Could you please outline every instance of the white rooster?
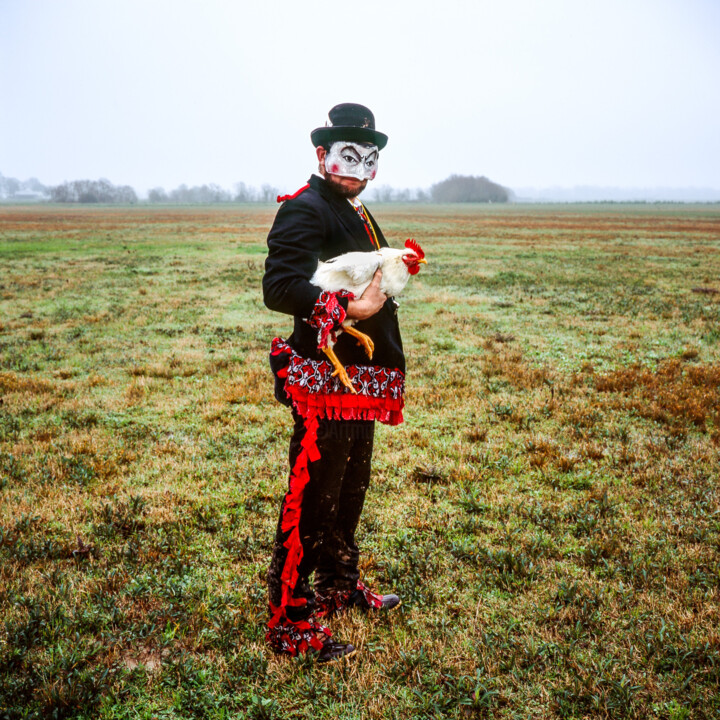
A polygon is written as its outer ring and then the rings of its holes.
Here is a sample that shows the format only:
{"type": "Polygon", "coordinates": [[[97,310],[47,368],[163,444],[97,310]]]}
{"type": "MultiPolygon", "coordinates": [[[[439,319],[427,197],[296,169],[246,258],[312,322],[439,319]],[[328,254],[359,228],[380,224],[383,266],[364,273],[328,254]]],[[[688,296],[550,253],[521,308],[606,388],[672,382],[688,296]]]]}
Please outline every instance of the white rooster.
{"type": "MultiPolygon", "coordinates": [[[[410,276],[418,273],[420,264],[426,264],[425,253],[413,239],[407,239],[404,249],[384,248],[371,252],[349,252],[326,261],[319,261],[317,269],[309,282],[328,292],[349,291],[358,299],[370,284],[376,271],[382,268],[381,291],[390,298],[401,293],[408,281],[410,276]]],[[[345,370],[333,350],[334,341],[329,337],[327,347],[321,348],[335,368],[332,376],[338,375],[341,381],[352,393],[357,394],[345,370]]],[[[375,347],[371,338],[353,327],[356,321],[346,317],[336,335],[343,331],[357,338],[370,359],[375,347]]]]}

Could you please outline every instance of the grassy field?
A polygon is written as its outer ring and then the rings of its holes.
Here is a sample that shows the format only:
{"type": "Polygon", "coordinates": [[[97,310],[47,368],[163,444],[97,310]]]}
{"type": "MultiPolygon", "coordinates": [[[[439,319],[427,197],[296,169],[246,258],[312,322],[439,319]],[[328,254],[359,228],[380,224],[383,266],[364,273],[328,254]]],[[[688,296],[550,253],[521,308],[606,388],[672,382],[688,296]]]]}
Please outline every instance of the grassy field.
{"type": "Polygon", "coordinates": [[[400,309],[409,367],[406,424],[377,430],[373,481],[360,528],[364,576],[371,586],[403,596],[402,610],[381,620],[354,615],[331,624],[336,635],[361,647],[353,661],[327,667],[275,657],[264,647],[265,573],[286,476],[289,412],[274,402],[267,358],[271,338],[289,333],[291,320],[265,310],[259,291],[267,232],[276,208],[250,206],[178,208],[0,207],[0,718],[24,718],[624,718],[720,718],[720,206],[599,206],[373,207],[385,233],[397,247],[410,235],[421,243],[430,262],[410,284],[400,309]]]}

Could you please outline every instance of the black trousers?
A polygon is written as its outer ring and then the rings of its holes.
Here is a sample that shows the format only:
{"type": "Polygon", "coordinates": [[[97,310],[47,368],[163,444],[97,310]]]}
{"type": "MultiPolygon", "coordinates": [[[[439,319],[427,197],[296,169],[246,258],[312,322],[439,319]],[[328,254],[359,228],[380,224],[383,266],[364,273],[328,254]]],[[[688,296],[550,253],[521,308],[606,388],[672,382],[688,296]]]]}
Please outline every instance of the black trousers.
{"type": "Polygon", "coordinates": [[[288,490],[282,504],[268,577],[268,590],[271,613],[285,603],[284,614],[292,621],[307,619],[315,609],[315,592],[326,593],[330,590],[355,590],[359,576],[359,550],[355,540],[355,532],[360,518],[369,484],[375,421],[342,421],[320,420],[315,444],[320,455],[319,459],[307,462],[306,482],[300,501],[298,531],[302,552],[295,568],[287,566],[296,562],[286,546],[293,528],[282,527],[288,503],[297,502],[297,493],[292,483],[298,483],[304,466],[301,456],[307,429],[304,419],[293,411],[294,429],[290,444],[290,477],[288,490]],[[283,575],[293,601],[288,605],[283,600],[283,575]],[[314,572],[314,590],[310,584],[310,576],[314,572]],[[301,472],[297,470],[300,457],[301,472]],[[288,583],[289,575],[295,578],[288,583]]]}

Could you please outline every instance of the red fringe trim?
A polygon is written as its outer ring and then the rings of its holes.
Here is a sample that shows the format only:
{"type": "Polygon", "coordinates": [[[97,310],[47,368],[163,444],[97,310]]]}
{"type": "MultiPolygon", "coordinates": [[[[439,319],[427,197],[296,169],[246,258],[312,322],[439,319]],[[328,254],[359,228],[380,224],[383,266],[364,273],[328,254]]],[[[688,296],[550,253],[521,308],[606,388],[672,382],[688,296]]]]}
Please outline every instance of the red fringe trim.
{"type": "Polygon", "coordinates": [[[303,417],[315,416],[331,420],[375,420],[390,425],[397,425],[403,422],[404,398],[370,397],[358,394],[323,394],[311,393],[304,388],[294,385],[286,384],[285,389],[292,401],[296,411],[303,417]]]}
{"type": "Polygon", "coordinates": [[[277,202],[279,203],[284,202],[295,198],[310,187],[310,185],[306,184],[294,193],[287,195],[277,195],[277,202]]]}
{"type": "MultiPolygon", "coordinates": [[[[285,607],[299,607],[307,604],[306,598],[294,598],[292,594],[299,578],[298,568],[303,556],[303,549],[299,534],[299,528],[304,490],[309,480],[308,463],[320,459],[317,443],[318,418],[314,416],[306,416],[304,423],[306,431],[301,445],[301,449],[291,470],[288,493],[285,499],[281,524],[282,532],[290,532],[284,544],[288,551],[281,575],[282,589],[280,607],[271,607],[272,615],[267,627],[272,631],[280,625],[293,625],[298,630],[307,629],[306,624],[288,621],[286,614],[285,607]]],[[[284,650],[295,654],[290,648],[284,650]]]]}
{"type": "Polygon", "coordinates": [[[307,604],[305,599],[296,599],[292,597],[292,592],[296,586],[299,575],[298,567],[303,555],[303,551],[299,533],[299,528],[304,490],[309,480],[308,463],[318,460],[320,456],[316,443],[317,438],[318,422],[317,417],[306,415],[304,421],[306,432],[302,442],[301,448],[291,472],[288,495],[285,500],[281,525],[282,532],[291,532],[283,545],[288,549],[288,555],[281,575],[282,587],[282,597],[281,606],[298,605],[307,604]]]}
{"type": "MultiPolygon", "coordinates": [[[[282,338],[275,338],[272,344],[271,356],[288,355],[288,365],[275,370],[278,378],[285,379],[284,388],[296,411],[305,419],[312,417],[333,420],[375,420],[390,425],[397,425],[403,422],[404,399],[402,395],[395,397],[382,396],[378,397],[360,394],[351,394],[341,385],[338,392],[313,392],[298,384],[288,382],[288,366],[292,357],[297,357],[291,347],[282,338]]],[[[321,365],[327,365],[329,373],[331,365],[323,360],[321,365]]]]}

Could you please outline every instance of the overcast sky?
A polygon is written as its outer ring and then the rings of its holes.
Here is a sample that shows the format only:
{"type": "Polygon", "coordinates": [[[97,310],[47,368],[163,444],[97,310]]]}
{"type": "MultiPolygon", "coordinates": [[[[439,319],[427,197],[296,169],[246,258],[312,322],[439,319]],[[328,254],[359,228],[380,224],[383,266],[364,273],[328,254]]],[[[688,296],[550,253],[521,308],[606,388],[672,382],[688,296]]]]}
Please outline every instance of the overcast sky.
{"type": "Polygon", "coordinates": [[[47,184],[104,177],[139,189],[214,182],[230,188],[237,180],[256,185],[267,182],[289,192],[303,184],[316,165],[309,132],[326,121],[329,108],[338,102],[361,102],[374,110],[378,128],[391,138],[381,156],[376,184],[425,188],[453,173],[483,175],[510,188],[588,185],[628,187],[688,186],[720,188],[720,2],[716,0],[366,0],[359,2],[203,0],[0,0],[0,173],[22,179],[35,176],[47,184]]]}

